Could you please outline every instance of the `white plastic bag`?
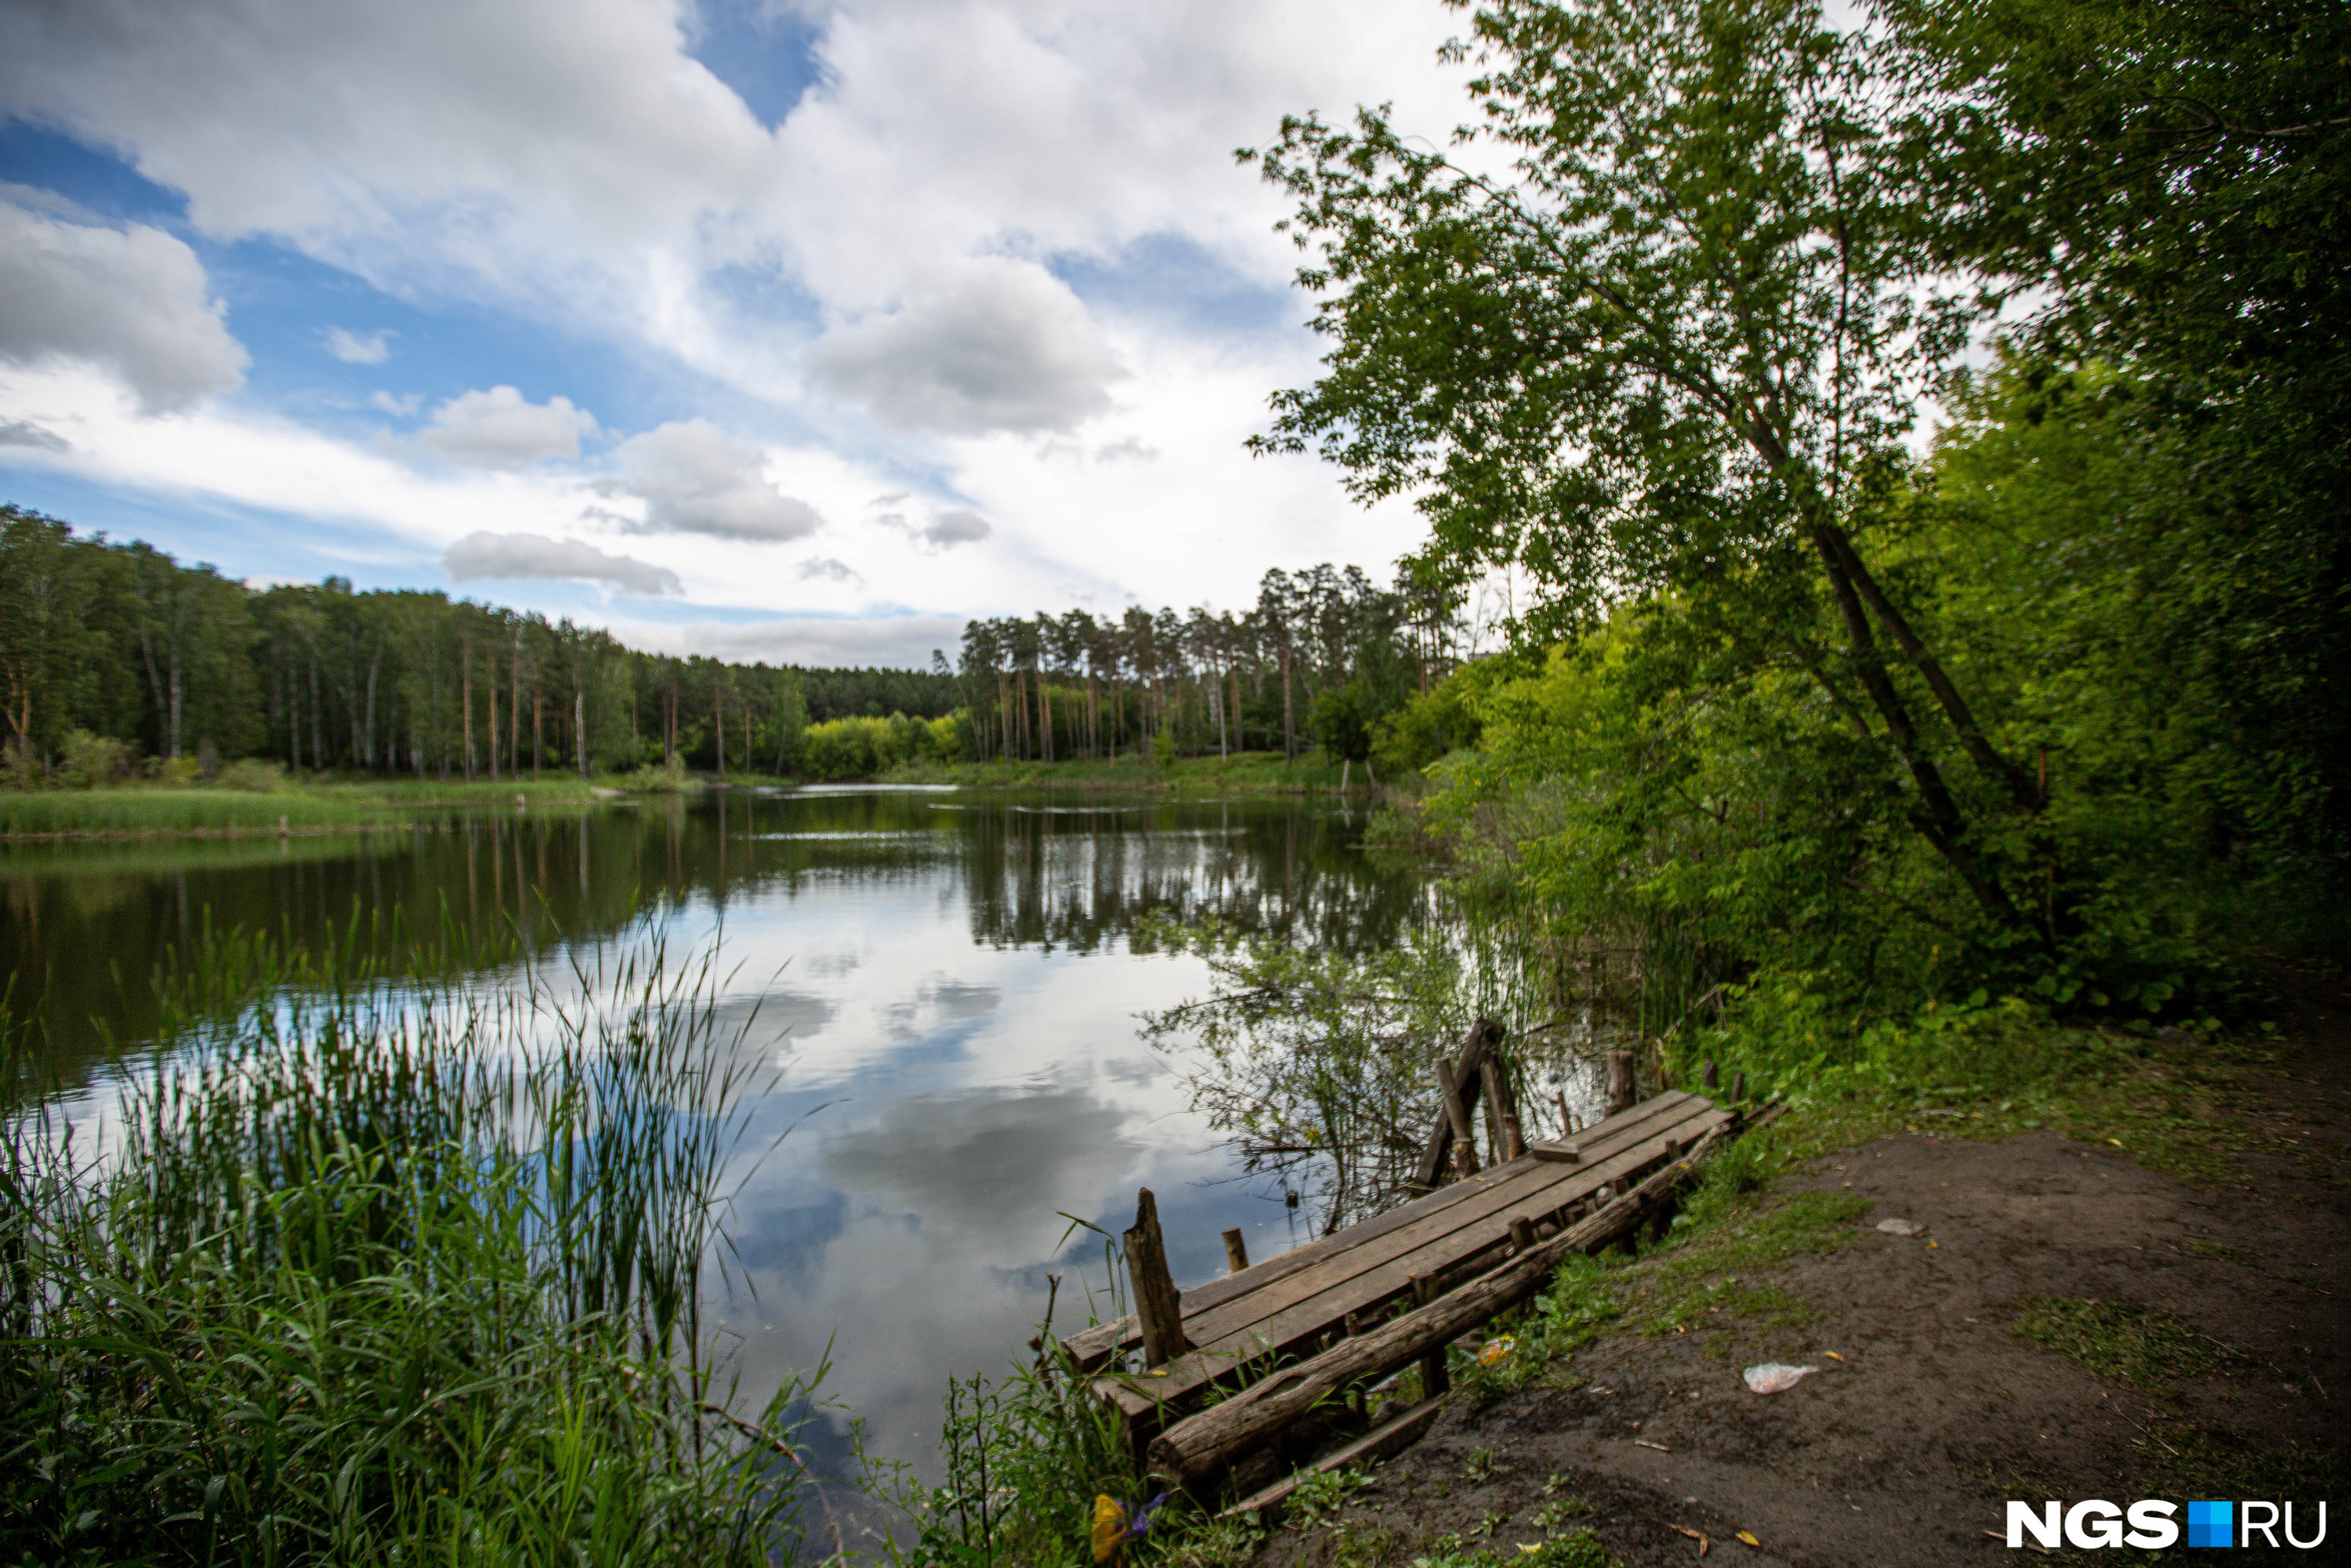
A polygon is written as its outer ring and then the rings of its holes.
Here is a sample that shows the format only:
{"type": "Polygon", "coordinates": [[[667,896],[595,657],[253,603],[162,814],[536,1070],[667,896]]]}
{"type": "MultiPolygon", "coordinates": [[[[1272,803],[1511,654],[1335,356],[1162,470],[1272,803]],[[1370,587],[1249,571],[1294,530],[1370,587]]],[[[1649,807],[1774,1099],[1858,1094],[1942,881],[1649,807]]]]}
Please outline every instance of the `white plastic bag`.
{"type": "Polygon", "coordinates": [[[1747,1368],[1743,1375],[1748,1387],[1758,1395],[1774,1394],[1792,1387],[1806,1375],[1821,1370],[1812,1365],[1794,1366],[1775,1363],[1764,1363],[1747,1368]]]}

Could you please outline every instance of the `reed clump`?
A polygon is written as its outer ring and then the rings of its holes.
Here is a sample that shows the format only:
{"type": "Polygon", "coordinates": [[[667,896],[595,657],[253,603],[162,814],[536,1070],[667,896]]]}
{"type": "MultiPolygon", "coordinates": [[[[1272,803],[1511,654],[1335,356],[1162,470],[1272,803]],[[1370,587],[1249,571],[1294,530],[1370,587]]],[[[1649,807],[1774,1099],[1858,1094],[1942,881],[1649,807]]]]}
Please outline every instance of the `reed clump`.
{"type": "MultiPolygon", "coordinates": [[[[246,942],[233,1008],[174,1007],[159,1061],[131,1071],[113,1114],[96,1134],[25,1076],[38,1042],[0,1011],[11,1136],[0,1161],[0,1562],[57,1563],[777,1563],[796,1555],[804,1474],[787,1412],[808,1407],[805,1383],[747,1416],[714,1364],[699,1311],[705,1269],[723,1258],[727,1184],[740,1174],[747,1084],[717,1026],[709,959],[674,967],[655,946],[626,958],[597,950],[496,986],[398,983],[348,958],[287,959],[246,942]],[[279,967],[252,985],[256,953],[279,967]]],[[[197,964],[186,997],[221,994],[197,964]]]]}

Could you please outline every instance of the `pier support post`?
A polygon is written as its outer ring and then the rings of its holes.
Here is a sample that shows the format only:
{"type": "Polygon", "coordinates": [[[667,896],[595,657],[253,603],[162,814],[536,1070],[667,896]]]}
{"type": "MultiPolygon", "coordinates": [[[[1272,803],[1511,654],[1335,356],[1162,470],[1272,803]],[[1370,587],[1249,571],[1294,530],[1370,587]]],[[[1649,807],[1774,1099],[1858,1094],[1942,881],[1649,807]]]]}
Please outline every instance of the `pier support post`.
{"type": "Polygon", "coordinates": [[[1228,1256],[1229,1272],[1238,1273],[1249,1268],[1243,1233],[1239,1228],[1229,1228],[1222,1232],[1222,1239],[1228,1256]]]}
{"type": "Polygon", "coordinates": [[[1160,1366],[1190,1348],[1182,1332],[1180,1293],[1172,1281],[1153,1193],[1146,1187],[1139,1189],[1136,1225],[1123,1234],[1125,1256],[1143,1338],[1146,1368],[1160,1366]]]}

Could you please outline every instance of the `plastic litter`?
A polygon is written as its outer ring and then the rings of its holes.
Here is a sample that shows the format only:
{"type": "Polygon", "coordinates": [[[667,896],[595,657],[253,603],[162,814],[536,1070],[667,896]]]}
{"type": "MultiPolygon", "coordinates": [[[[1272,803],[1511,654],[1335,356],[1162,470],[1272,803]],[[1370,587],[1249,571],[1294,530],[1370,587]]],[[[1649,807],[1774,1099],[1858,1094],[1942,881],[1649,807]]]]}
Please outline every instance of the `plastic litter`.
{"type": "Polygon", "coordinates": [[[1819,1371],[1818,1366],[1795,1366],[1776,1363],[1764,1363],[1747,1368],[1743,1375],[1747,1386],[1755,1394],[1765,1395],[1782,1392],[1792,1387],[1806,1375],[1819,1371]]]}
{"type": "Polygon", "coordinates": [[[1888,1218],[1879,1222],[1875,1228],[1883,1233],[1904,1237],[1913,1237],[1922,1233],[1925,1228],[1907,1218],[1888,1218]]]}

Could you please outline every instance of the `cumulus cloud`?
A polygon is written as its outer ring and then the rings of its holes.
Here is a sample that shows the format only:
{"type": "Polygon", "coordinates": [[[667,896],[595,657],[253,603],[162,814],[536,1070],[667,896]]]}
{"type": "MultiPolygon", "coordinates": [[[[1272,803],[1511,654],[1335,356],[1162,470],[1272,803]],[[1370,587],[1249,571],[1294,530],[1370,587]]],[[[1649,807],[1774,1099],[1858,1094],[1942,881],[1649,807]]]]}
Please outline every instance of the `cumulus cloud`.
{"type": "Polygon", "coordinates": [[[478,531],[455,541],[445,553],[443,565],[455,582],[482,579],[575,580],[605,583],[623,592],[650,595],[683,593],[682,582],[674,571],[626,556],[613,556],[578,541],[556,539],[538,534],[478,531]]]}
{"type": "Polygon", "coordinates": [[[862,580],[861,575],[842,561],[831,558],[817,558],[799,563],[796,575],[802,580],[828,580],[847,582],[862,580]]]}
{"type": "Polygon", "coordinates": [[[384,362],[389,357],[388,339],[392,335],[387,329],[362,336],[338,326],[328,328],[324,336],[327,350],[334,358],[346,363],[376,364],[384,362]]]}
{"type": "Polygon", "coordinates": [[[519,470],[543,459],[578,456],[580,437],[598,429],[594,417],[559,394],[543,404],[532,405],[513,385],[497,385],[486,391],[471,391],[447,400],[434,412],[429,428],[418,434],[418,444],[437,455],[465,466],[519,470]]]}
{"type": "Polygon", "coordinates": [[[71,444],[50,431],[25,420],[0,422],[0,446],[10,446],[61,454],[72,450],[71,444]]]}
{"type": "Polygon", "coordinates": [[[766,455],[758,447],[733,439],[705,419],[669,423],[622,443],[617,451],[623,476],[606,488],[635,495],[645,502],[646,518],[632,531],[692,533],[747,541],[782,542],[808,537],[821,526],[822,517],[809,502],[780,493],[765,476],[766,455]]]}
{"type": "Polygon", "coordinates": [[[225,307],[207,298],[204,269],[186,244],[157,228],[137,225],[119,229],[65,221],[0,203],[0,361],[29,365],[57,359],[96,362],[116,373],[135,393],[143,413],[176,412],[241,383],[249,356],[224,325],[225,307]]]}
{"type": "Polygon", "coordinates": [[[819,388],[869,406],[885,422],[903,430],[950,434],[1065,431],[1110,407],[1107,383],[1123,373],[1081,301],[1065,285],[1031,262],[985,256],[962,265],[946,286],[918,296],[895,311],[871,317],[827,334],[808,351],[810,377],[819,388]]]}

